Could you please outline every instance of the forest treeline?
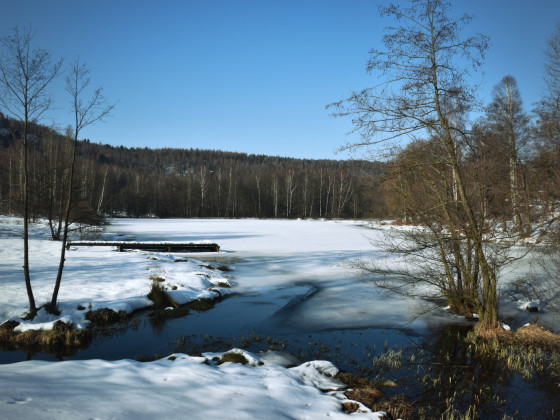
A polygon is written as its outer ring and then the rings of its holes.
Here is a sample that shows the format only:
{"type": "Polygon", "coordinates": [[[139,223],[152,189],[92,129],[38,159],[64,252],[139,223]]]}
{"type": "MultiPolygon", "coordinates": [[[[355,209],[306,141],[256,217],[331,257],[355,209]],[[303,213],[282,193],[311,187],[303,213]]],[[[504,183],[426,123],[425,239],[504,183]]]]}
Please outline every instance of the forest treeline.
{"type": "MultiPolygon", "coordinates": [[[[425,177],[423,170],[438,152],[433,139],[413,142],[384,162],[298,159],[210,150],[162,148],[158,149],[117,147],[84,140],[78,143],[76,169],[79,181],[74,189],[73,220],[94,223],[99,216],[156,217],[359,218],[388,217],[406,219],[414,213],[407,207],[429,200],[432,194],[415,181],[425,177]]],[[[559,189],[560,156],[554,140],[556,131],[544,113],[536,113],[532,120],[530,114],[521,109],[522,103],[517,95],[518,114],[514,116],[517,143],[514,147],[503,138],[508,124],[500,123],[489,105],[487,117],[479,120],[467,137],[461,140],[465,144],[462,161],[463,170],[487,186],[481,191],[489,216],[512,218],[514,210],[519,224],[522,218],[528,223],[537,210],[551,211],[560,198],[559,189]]],[[[71,138],[48,127],[32,123],[28,135],[32,144],[29,154],[30,207],[32,218],[45,217],[59,222],[66,198],[67,170],[72,150],[71,138]]],[[[21,146],[16,140],[21,134],[21,123],[0,113],[0,210],[1,214],[21,214],[21,146]]],[[[519,95],[514,79],[507,79],[500,85],[513,90],[519,95]]],[[[448,169],[443,164],[440,173],[430,176],[449,180],[448,169]]]]}
{"type": "MultiPolygon", "coordinates": [[[[441,152],[434,137],[415,141],[398,150],[387,161],[350,160],[346,161],[298,159],[210,150],[163,148],[159,149],[118,147],[85,140],[78,142],[72,220],[92,224],[105,216],[121,217],[286,218],[368,218],[389,217],[403,219],[418,218],[417,206],[428,208],[434,204],[434,184],[427,188],[426,177],[445,184],[453,196],[453,178],[446,163],[437,164],[441,152]]],[[[475,189],[488,217],[514,220],[519,228],[528,227],[538,213],[554,211],[560,199],[560,153],[557,143],[558,131],[554,114],[541,104],[533,113],[524,110],[515,78],[507,75],[495,88],[493,101],[488,105],[485,116],[480,118],[468,132],[457,137],[462,172],[479,187],[475,189]]],[[[31,123],[28,128],[29,156],[28,168],[30,213],[33,218],[45,217],[53,222],[53,237],[59,237],[61,216],[67,199],[68,168],[72,152],[72,138],[49,127],[31,123]]],[[[22,192],[21,142],[16,141],[22,133],[21,121],[0,115],[0,214],[21,214],[22,192]]]]}
{"type": "MultiPolygon", "coordinates": [[[[88,222],[99,216],[156,217],[207,217],[230,218],[246,217],[269,218],[365,218],[385,216],[387,212],[380,189],[386,165],[380,162],[296,159],[210,150],[164,148],[160,149],[116,147],[83,140],[78,143],[76,169],[78,182],[75,188],[73,219],[88,222]]],[[[67,169],[73,145],[68,137],[48,127],[32,124],[28,134],[32,143],[29,153],[30,214],[34,217],[44,217],[57,220],[66,199],[67,169]]],[[[21,147],[16,140],[21,134],[21,122],[0,115],[0,164],[4,175],[0,181],[0,214],[21,214],[21,147]]]]}

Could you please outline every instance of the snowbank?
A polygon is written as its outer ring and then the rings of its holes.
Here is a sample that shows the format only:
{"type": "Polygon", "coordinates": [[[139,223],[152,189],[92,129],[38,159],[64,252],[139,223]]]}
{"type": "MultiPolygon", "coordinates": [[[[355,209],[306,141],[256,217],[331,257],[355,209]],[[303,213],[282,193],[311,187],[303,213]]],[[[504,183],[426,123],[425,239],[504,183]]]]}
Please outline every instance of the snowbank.
{"type": "Polygon", "coordinates": [[[313,361],[290,369],[261,360],[257,355],[243,352],[252,363],[246,365],[227,363],[219,365],[212,360],[216,353],[197,358],[178,353],[161,360],[143,363],[130,360],[110,361],[99,360],[52,362],[31,361],[2,366],[0,370],[0,412],[3,418],[32,419],[59,419],[63,418],[82,419],[101,418],[124,419],[184,418],[211,419],[284,419],[288,418],[381,419],[384,413],[373,413],[362,405],[360,411],[350,415],[342,412],[342,402],[349,401],[340,390],[342,384],[332,377],[339,371],[328,361],[313,361]]]}
{"type": "MultiPolygon", "coordinates": [[[[98,247],[74,247],[67,252],[64,274],[58,299],[61,315],[52,316],[42,309],[32,321],[25,321],[21,319],[29,308],[21,271],[23,246],[21,238],[22,226],[18,218],[0,217],[0,284],[3,290],[0,299],[0,322],[10,319],[21,322],[16,331],[51,329],[58,320],[80,329],[89,325],[84,315],[90,310],[107,308],[128,313],[151,306],[153,302],[147,298],[154,277],[163,280],[162,284],[172,293],[175,300],[181,304],[200,298],[213,299],[231,292],[228,287],[219,287],[232,284],[219,270],[213,270],[202,263],[176,254],[137,251],[118,253],[112,248],[98,247]]],[[[56,276],[61,244],[49,239],[48,228],[45,224],[30,224],[30,263],[31,279],[36,303],[39,307],[49,301],[56,276]]],[[[106,239],[110,239],[116,234],[108,234],[106,239]]]]}

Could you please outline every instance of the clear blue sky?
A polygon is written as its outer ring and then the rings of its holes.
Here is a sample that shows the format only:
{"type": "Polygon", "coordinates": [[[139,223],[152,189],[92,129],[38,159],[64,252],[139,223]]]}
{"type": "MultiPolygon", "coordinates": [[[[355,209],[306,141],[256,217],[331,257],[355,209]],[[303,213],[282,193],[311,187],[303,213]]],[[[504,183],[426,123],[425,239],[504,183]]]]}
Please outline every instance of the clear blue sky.
{"type": "MultiPolygon", "coordinates": [[[[7,35],[14,26],[30,25],[36,33],[34,45],[48,50],[56,57],[64,57],[67,65],[77,56],[90,67],[94,86],[103,86],[105,95],[118,104],[110,118],[83,131],[83,137],[98,142],[131,147],[171,147],[212,149],[303,158],[344,159],[348,154],[335,154],[335,149],[358,136],[346,136],[352,127],[349,120],[331,118],[324,106],[347,96],[352,91],[374,85],[375,80],[364,71],[369,49],[379,47],[383,29],[389,22],[378,17],[377,4],[389,2],[362,0],[187,0],[181,1],[105,0],[0,0],[0,35],[7,35]]],[[[492,88],[507,73],[517,78],[527,110],[540,98],[543,88],[544,45],[560,18],[560,0],[456,0],[454,4],[458,12],[476,15],[470,30],[490,35],[491,43],[484,66],[485,73],[480,92],[487,101],[492,88]]],[[[57,106],[43,122],[54,120],[62,127],[71,121],[66,109],[68,101],[60,81],[52,87],[57,106]]]]}

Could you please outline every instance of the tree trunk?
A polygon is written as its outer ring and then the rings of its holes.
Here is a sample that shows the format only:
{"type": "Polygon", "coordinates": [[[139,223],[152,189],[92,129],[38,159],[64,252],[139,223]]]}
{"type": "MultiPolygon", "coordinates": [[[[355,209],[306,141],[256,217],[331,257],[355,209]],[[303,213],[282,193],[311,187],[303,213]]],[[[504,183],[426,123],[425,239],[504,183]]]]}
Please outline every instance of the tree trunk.
{"type": "Polygon", "coordinates": [[[59,265],[56,279],[51,301],[49,305],[49,312],[53,313],[57,313],[57,300],[62,278],[65,261],[66,243],[67,245],[70,218],[70,214],[72,206],[72,194],[73,190],[75,166],[77,142],[78,142],[78,133],[76,130],[73,144],[72,157],[70,168],[66,205],[64,217],[64,224],[62,241],[59,265]]]}
{"type": "Polygon", "coordinates": [[[28,144],[27,139],[28,129],[27,118],[24,123],[22,146],[23,161],[22,165],[23,175],[23,213],[24,225],[23,229],[24,253],[24,263],[23,267],[25,284],[30,308],[30,315],[36,315],[37,310],[31,284],[29,265],[29,219],[28,178],[28,144]]]}

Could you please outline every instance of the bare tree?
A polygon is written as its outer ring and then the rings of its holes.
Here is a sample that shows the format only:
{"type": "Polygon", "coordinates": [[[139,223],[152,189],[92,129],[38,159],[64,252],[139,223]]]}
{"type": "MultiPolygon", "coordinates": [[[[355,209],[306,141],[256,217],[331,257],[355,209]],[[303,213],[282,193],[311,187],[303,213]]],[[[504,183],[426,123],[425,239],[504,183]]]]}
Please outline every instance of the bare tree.
{"type": "Polygon", "coordinates": [[[96,213],[99,215],[102,214],[102,207],[106,188],[108,171],[109,171],[109,165],[107,165],[104,173],[102,186],[98,201],[96,213]]]}
{"type": "Polygon", "coordinates": [[[344,170],[339,170],[338,177],[338,187],[337,210],[337,217],[341,217],[342,212],[348,201],[351,195],[352,191],[352,182],[348,174],[344,170]]]}
{"type": "Polygon", "coordinates": [[[426,234],[411,237],[410,248],[405,250],[425,259],[415,260],[427,268],[434,267],[436,261],[449,287],[443,289],[440,282],[428,277],[415,278],[414,281],[424,281],[438,288],[453,306],[463,312],[474,308],[479,315],[481,327],[491,328],[498,327],[497,271],[500,263],[488,253],[489,245],[476,194],[471,190],[468,176],[462,170],[455,134],[460,128],[455,126],[444,105],[454,101],[467,111],[476,103],[473,89],[465,80],[470,70],[464,63],[476,70],[480,65],[487,47],[487,38],[480,34],[468,37],[462,37],[463,28],[472,20],[467,14],[455,19],[449,15],[450,4],[442,0],[413,0],[409,8],[393,4],[380,9],[381,15],[392,17],[399,25],[387,28],[383,39],[385,50],[371,50],[367,69],[382,82],[375,87],[356,92],[346,99],[331,105],[335,116],[351,116],[357,132],[361,134],[361,141],[346,145],[343,149],[354,149],[419,136],[431,137],[438,146],[434,148],[436,163],[429,171],[442,171],[456,183],[457,200],[453,199],[452,188],[442,190],[432,187],[429,182],[421,185],[431,189],[435,207],[423,210],[427,222],[431,214],[439,223],[427,225],[426,234]],[[476,291],[476,295],[465,294],[456,287],[464,284],[476,291]],[[433,251],[427,255],[420,252],[423,248],[433,251]]]}
{"type": "Polygon", "coordinates": [[[192,215],[192,196],[193,184],[192,173],[188,172],[185,177],[186,191],[186,213],[187,217],[191,217],[192,215]]]}
{"type": "Polygon", "coordinates": [[[539,187],[547,203],[548,211],[551,215],[551,224],[546,230],[547,234],[544,238],[544,246],[540,250],[540,255],[537,259],[537,265],[539,272],[537,281],[527,281],[527,290],[530,298],[539,299],[547,304],[547,308],[549,308],[560,314],[560,225],[558,221],[558,208],[560,201],[560,23],[558,23],[553,33],[548,40],[545,51],[546,56],[545,67],[545,92],[542,100],[535,111],[538,117],[536,128],[536,135],[541,147],[539,159],[539,164],[545,171],[545,177],[549,179],[549,183],[542,183],[539,187]]]}
{"type": "Polygon", "coordinates": [[[289,218],[291,213],[293,202],[293,194],[295,191],[297,186],[294,180],[295,173],[293,169],[289,169],[285,176],[286,200],[286,218],[289,218]]]}
{"type": "Polygon", "coordinates": [[[308,193],[309,175],[308,171],[305,171],[303,182],[302,191],[302,216],[303,218],[307,218],[307,211],[308,193]]]}
{"type": "Polygon", "coordinates": [[[544,109],[551,115],[556,123],[553,129],[556,140],[560,142],[560,23],[558,23],[554,32],[548,40],[545,52],[546,53],[545,72],[546,93],[543,102],[544,109]]]}
{"type": "Polygon", "coordinates": [[[511,209],[516,225],[520,231],[523,227],[520,205],[520,173],[521,169],[520,160],[520,151],[522,147],[526,146],[529,138],[529,125],[530,119],[523,109],[521,95],[519,91],[516,79],[508,75],[503,78],[499,84],[494,87],[493,92],[493,99],[487,109],[487,118],[491,126],[494,133],[500,137],[503,152],[508,156],[509,164],[510,199],[511,209]]]}
{"type": "Polygon", "coordinates": [[[30,124],[36,123],[51,106],[52,102],[51,98],[47,93],[47,88],[54,78],[58,75],[62,62],[58,61],[54,62],[49,52],[42,49],[32,49],[33,34],[29,27],[21,31],[16,27],[12,34],[1,39],[2,53],[0,60],[0,87],[2,91],[0,95],[0,103],[6,111],[22,123],[23,129],[21,136],[18,140],[21,148],[22,164],[23,225],[24,259],[23,267],[25,283],[30,307],[30,315],[35,314],[37,310],[31,284],[29,269],[29,233],[28,229],[29,217],[28,149],[34,138],[29,131],[30,124]]]}
{"type": "Polygon", "coordinates": [[[228,209],[231,209],[230,217],[234,218],[236,213],[237,199],[237,169],[234,163],[229,165],[227,174],[228,182],[228,191],[226,204],[224,213],[224,217],[227,217],[228,209]]]}
{"type": "Polygon", "coordinates": [[[255,215],[259,218],[261,218],[261,192],[260,183],[261,177],[257,174],[255,177],[257,192],[257,215],[255,215]]]}
{"type": "Polygon", "coordinates": [[[83,129],[105,118],[114,108],[115,104],[108,104],[102,93],[102,88],[95,89],[88,99],[84,100],[84,96],[88,94],[88,90],[90,87],[90,80],[89,71],[85,65],[80,63],[78,58],[72,65],[69,72],[65,78],[66,90],[70,96],[71,100],[71,109],[74,119],[74,125],[73,130],[68,134],[71,134],[73,143],[72,156],[69,171],[69,178],[64,223],[59,266],[52,296],[49,306],[50,312],[56,313],[57,299],[62,277],[64,267],[66,246],[68,237],[71,211],[76,202],[73,199],[76,159],[76,153],[79,136],[83,129]]]}
{"type": "Polygon", "coordinates": [[[222,187],[223,173],[221,167],[219,167],[216,172],[217,194],[217,217],[219,218],[221,217],[222,187]]]}
{"type": "Polygon", "coordinates": [[[273,199],[274,217],[277,218],[278,216],[278,209],[279,195],[278,178],[276,174],[272,174],[272,187],[273,199]]]}
{"type": "Polygon", "coordinates": [[[69,140],[61,136],[56,136],[52,134],[43,139],[43,145],[45,149],[43,154],[44,165],[42,177],[45,186],[39,189],[39,194],[44,195],[41,199],[43,213],[46,213],[51,233],[52,240],[60,240],[62,232],[62,227],[64,216],[64,200],[66,189],[66,164],[70,160],[68,155],[70,151],[69,140]]]}
{"type": "Polygon", "coordinates": [[[319,190],[319,195],[318,193],[319,201],[319,218],[323,217],[322,216],[322,200],[323,180],[323,168],[320,168],[319,190]]]}
{"type": "MultiPolygon", "coordinates": [[[[329,200],[334,184],[334,176],[332,172],[333,171],[329,171],[327,179],[328,179],[328,185],[325,198],[325,208],[323,216],[325,219],[328,215],[329,207],[329,200]]],[[[334,196],[332,201],[331,206],[334,206],[334,196]]],[[[334,213],[333,215],[331,211],[331,218],[334,217],[334,213]]]]}
{"type": "Polygon", "coordinates": [[[535,111],[538,117],[536,128],[536,137],[541,150],[541,161],[540,165],[545,168],[548,173],[552,174],[553,181],[544,191],[550,210],[554,211],[557,207],[560,200],[560,84],[560,23],[558,23],[553,33],[549,39],[545,51],[546,55],[545,68],[545,85],[546,87],[543,98],[537,107],[535,111]]]}
{"type": "Polygon", "coordinates": [[[201,199],[200,208],[200,214],[199,212],[200,217],[205,217],[204,208],[205,200],[209,185],[210,177],[210,171],[207,164],[203,163],[199,169],[199,175],[198,179],[200,188],[201,199]]]}

